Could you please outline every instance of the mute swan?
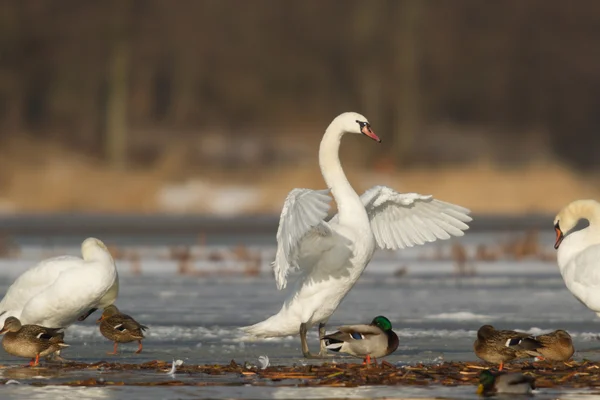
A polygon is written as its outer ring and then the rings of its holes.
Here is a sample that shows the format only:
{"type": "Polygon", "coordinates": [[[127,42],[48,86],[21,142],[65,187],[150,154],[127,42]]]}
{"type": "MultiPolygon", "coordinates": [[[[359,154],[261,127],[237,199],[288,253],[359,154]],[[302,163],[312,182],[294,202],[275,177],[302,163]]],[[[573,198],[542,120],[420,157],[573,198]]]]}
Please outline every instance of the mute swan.
{"type": "Polygon", "coordinates": [[[117,298],[119,287],[117,270],[111,255],[102,241],[94,238],[87,238],[82,244],[81,249],[83,258],[68,256],[56,257],[44,260],[18,277],[10,287],[0,303],[0,326],[8,316],[14,316],[27,325],[35,324],[50,328],[66,328],[78,319],[83,320],[98,308],[110,306],[117,298]]]}
{"type": "Polygon", "coordinates": [[[555,249],[557,249],[557,262],[562,276],[567,287],[576,298],[600,317],[600,204],[594,200],[578,200],[569,204],[558,213],[554,221],[554,226],[556,233],[555,249]],[[589,221],[589,226],[578,231],[571,232],[582,218],[589,221]]]}
{"type": "Polygon", "coordinates": [[[346,112],[336,117],[327,128],[320,144],[319,163],[328,190],[294,189],[288,194],[283,206],[277,234],[278,247],[273,267],[278,290],[286,289],[289,270],[298,269],[300,273],[279,313],[257,324],[241,328],[253,336],[270,337],[300,334],[303,354],[308,358],[326,357],[327,353],[323,340],[318,357],[309,352],[306,340],[307,330],[315,324],[319,323],[319,337],[325,337],[325,324],[362,273],[377,247],[384,249],[397,249],[462,235],[468,227],[465,223],[471,221],[467,209],[415,193],[401,194],[386,186],[375,186],[359,197],[346,178],[340,163],[338,152],[342,136],[347,133],[366,135],[377,142],[381,142],[364,116],[353,112],[346,112]],[[339,213],[329,221],[325,221],[330,205],[330,190],[337,203],[339,213]]]}

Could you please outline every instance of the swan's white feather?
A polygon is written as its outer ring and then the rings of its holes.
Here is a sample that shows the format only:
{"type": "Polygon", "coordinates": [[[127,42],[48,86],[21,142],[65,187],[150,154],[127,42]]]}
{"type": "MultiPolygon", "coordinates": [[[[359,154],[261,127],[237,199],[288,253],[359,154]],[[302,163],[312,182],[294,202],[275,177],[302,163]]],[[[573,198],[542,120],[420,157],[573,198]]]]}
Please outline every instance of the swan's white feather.
{"type": "Polygon", "coordinates": [[[42,261],[22,274],[10,287],[0,303],[0,326],[8,316],[14,316],[20,319],[22,324],[34,324],[52,328],[63,328],[72,324],[84,313],[93,308],[106,307],[114,302],[118,294],[118,274],[112,257],[102,242],[93,238],[88,238],[82,243],[83,258],[68,256],[57,257],[42,261]]]}
{"type": "Polygon", "coordinates": [[[401,194],[383,186],[373,187],[359,198],[343,172],[338,155],[341,138],[347,132],[364,135],[377,139],[364,116],[351,112],[342,114],[334,119],[325,132],[319,148],[319,162],[323,176],[338,205],[339,215],[326,222],[331,200],[328,190],[293,189],[285,199],[277,234],[278,248],[273,266],[277,287],[282,290],[288,283],[290,271],[298,270],[299,274],[283,305],[278,313],[256,324],[241,328],[251,335],[266,337],[299,334],[301,324],[308,328],[318,323],[326,323],[343,299],[359,278],[371,259],[377,245],[383,248],[400,248],[461,235],[468,226],[464,223],[471,220],[466,209],[416,194],[401,194]]]}
{"type": "Polygon", "coordinates": [[[67,256],[59,256],[42,261],[18,277],[15,281],[9,288],[5,296],[0,303],[0,312],[10,312],[19,313],[19,315],[12,315],[18,318],[23,307],[31,298],[43,291],[53,283],[63,271],[80,266],[83,260],[79,257],[67,256]]]}
{"type": "Polygon", "coordinates": [[[399,249],[419,245],[439,239],[448,239],[452,236],[463,236],[468,227],[466,223],[472,220],[466,208],[434,199],[432,195],[422,195],[415,193],[399,193],[386,186],[375,186],[364,193],[361,198],[367,212],[378,247],[384,249],[399,249]]]}
{"type": "Polygon", "coordinates": [[[299,268],[299,260],[304,257],[318,257],[322,251],[332,247],[331,239],[332,231],[329,226],[324,220],[330,207],[331,198],[328,194],[330,190],[293,189],[288,195],[284,203],[280,219],[277,235],[277,241],[278,245],[275,260],[272,264],[278,289],[281,290],[287,286],[287,277],[290,270],[299,268]]]}

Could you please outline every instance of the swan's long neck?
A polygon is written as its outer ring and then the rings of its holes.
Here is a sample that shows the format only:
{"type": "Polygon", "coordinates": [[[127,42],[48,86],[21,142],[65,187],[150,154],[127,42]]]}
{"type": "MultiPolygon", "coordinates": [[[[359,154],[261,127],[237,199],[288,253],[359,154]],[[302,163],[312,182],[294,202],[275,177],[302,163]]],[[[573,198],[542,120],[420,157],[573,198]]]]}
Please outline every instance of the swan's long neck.
{"type": "Polygon", "coordinates": [[[319,155],[319,162],[321,171],[328,188],[330,188],[338,207],[339,219],[340,225],[361,225],[368,226],[368,218],[364,207],[359,197],[350,184],[342,168],[339,157],[339,148],[342,137],[344,133],[340,127],[334,121],[327,129],[320,144],[319,155]]]}

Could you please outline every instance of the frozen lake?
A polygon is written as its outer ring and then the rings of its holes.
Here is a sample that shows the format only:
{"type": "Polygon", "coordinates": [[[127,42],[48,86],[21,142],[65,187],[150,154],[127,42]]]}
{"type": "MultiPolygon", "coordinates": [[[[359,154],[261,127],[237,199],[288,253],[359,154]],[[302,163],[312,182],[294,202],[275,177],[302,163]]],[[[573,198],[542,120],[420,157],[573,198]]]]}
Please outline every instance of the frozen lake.
{"type": "MultiPolygon", "coordinates": [[[[517,261],[476,262],[476,276],[456,277],[452,261],[421,258],[434,250],[409,250],[400,258],[378,255],[328,323],[329,331],[341,324],[370,322],[374,316],[381,314],[390,318],[400,338],[400,348],[385,360],[397,364],[478,360],[471,349],[477,329],[487,323],[503,329],[513,329],[537,333],[561,328],[571,332],[577,351],[574,359],[600,360],[599,320],[567,291],[554,261],[527,260],[517,261]],[[394,271],[401,267],[406,269],[402,276],[395,276],[394,271]]],[[[247,337],[237,328],[260,321],[278,311],[286,293],[277,291],[273,279],[267,272],[255,277],[241,276],[184,276],[176,274],[175,263],[160,258],[161,250],[156,248],[146,253],[141,263],[141,275],[133,274],[129,261],[118,261],[121,277],[121,289],[117,305],[149,328],[142,353],[134,355],[135,344],[121,345],[122,353],[116,356],[105,355],[113,345],[101,336],[94,322],[100,312],[68,329],[64,340],[72,346],[61,353],[65,358],[86,362],[96,362],[101,360],[137,363],[153,360],[181,359],[187,364],[207,364],[237,362],[258,364],[258,356],[267,355],[272,365],[285,365],[322,362],[302,359],[298,337],[258,340],[247,337]]],[[[477,398],[474,387],[371,387],[349,388],[215,387],[103,387],[81,388],[50,386],[38,387],[25,384],[54,378],[10,375],[10,370],[3,370],[4,378],[17,380],[23,384],[2,387],[2,398],[148,398],[152,399],[243,398],[425,398],[433,396],[464,399],[477,398]]],[[[0,261],[0,293],[4,293],[17,275],[42,255],[43,249],[25,248],[20,258],[0,261]]],[[[563,393],[541,389],[535,396],[542,399],[576,399],[590,396],[586,390],[563,393]]],[[[26,362],[0,351],[0,364],[18,366],[26,362]]],[[[317,334],[314,328],[309,335],[309,345],[315,350],[318,346],[317,334]]],[[[78,255],[77,247],[62,251],[78,255]]],[[[544,236],[542,241],[553,240],[544,236]]]]}

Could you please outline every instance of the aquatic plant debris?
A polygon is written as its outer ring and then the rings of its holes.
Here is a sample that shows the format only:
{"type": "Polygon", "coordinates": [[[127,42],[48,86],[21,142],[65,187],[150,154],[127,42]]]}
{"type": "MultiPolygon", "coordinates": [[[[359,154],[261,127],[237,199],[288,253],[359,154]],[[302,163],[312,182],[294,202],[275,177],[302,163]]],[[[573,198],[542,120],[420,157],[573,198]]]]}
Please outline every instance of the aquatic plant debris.
{"type": "MultiPolygon", "coordinates": [[[[437,364],[418,364],[398,367],[389,363],[366,366],[359,364],[334,364],[330,363],[288,366],[268,366],[264,369],[247,369],[245,363],[238,363],[233,360],[228,364],[214,365],[181,365],[177,360],[170,363],[166,361],[154,361],[138,364],[109,363],[104,361],[90,364],[74,362],[38,367],[22,367],[0,366],[3,376],[9,376],[14,371],[34,370],[36,375],[51,374],[52,377],[44,381],[22,378],[19,383],[40,386],[54,385],[71,386],[109,386],[113,385],[144,386],[282,386],[309,387],[316,386],[349,387],[377,385],[425,386],[432,385],[453,386],[466,385],[477,386],[478,376],[483,369],[493,369],[489,364],[474,362],[445,362],[437,364]],[[96,371],[103,371],[103,378],[90,378],[65,381],[65,377],[74,375],[78,372],[84,374],[96,371]],[[175,366],[179,379],[164,380],[164,371],[175,366]],[[147,378],[156,372],[156,380],[147,378]],[[138,379],[135,372],[140,372],[138,379]]],[[[558,363],[553,364],[546,362],[526,362],[506,364],[505,369],[510,372],[520,372],[536,377],[536,388],[600,388],[600,362],[584,361],[580,362],[558,363]]],[[[14,383],[13,379],[0,379],[0,384],[14,383]]]]}

